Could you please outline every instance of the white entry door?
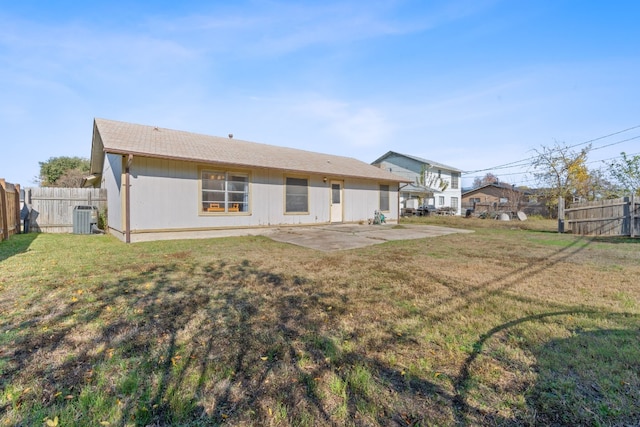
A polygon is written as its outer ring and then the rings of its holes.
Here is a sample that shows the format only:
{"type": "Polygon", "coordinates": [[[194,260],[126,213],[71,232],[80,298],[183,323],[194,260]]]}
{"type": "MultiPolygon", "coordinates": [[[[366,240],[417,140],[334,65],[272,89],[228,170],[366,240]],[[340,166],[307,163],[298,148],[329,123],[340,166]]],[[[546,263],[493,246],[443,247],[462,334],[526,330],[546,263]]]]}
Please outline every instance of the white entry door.
{"type": "Polygon", "coordinates": [[[343,222],[342,197],[342,181],[331,181],[331,195],[330,220],[332,223],[343,222]]]}

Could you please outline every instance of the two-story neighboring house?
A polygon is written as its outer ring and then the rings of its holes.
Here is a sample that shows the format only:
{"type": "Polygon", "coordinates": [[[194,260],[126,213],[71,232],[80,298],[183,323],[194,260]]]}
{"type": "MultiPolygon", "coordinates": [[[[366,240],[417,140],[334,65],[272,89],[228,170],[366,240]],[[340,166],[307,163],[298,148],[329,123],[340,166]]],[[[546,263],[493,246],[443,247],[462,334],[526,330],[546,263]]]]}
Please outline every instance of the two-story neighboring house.
{"type": "Polygon", "coordinates": [[[461,215],[461,170],[453,167],[429,160],[405,154],[389,151],[371,164],[387,170],[398,176],[410,179],[413,183],[400,185],[399,193],[401,206],[408,207],[415,200],[424,203],[433,205],[440,210],[448,208],[457,215],[461,215]]]}

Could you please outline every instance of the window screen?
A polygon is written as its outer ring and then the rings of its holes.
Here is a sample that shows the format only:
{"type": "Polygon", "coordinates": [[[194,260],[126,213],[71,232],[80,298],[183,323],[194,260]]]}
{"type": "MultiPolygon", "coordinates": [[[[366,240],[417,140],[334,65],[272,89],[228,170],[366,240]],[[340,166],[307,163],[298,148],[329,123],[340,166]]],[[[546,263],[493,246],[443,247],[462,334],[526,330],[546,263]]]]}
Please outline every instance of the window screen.
{"type": "Polygon", "coordinates": [[[286,180],[286,194],[285,211],[286,213],[301,212],[308,212],[308,180],[303,178],[288,178],[286,180]]]}

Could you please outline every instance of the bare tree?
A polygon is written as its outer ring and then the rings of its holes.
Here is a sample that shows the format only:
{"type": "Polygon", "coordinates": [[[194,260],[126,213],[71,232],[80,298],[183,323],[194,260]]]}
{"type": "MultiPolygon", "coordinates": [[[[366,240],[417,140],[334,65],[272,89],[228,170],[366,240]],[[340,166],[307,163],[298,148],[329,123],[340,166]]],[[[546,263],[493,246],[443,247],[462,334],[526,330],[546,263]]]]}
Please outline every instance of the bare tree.
{"type": "Polygon", "coordinates": [[[481,177],[476,177],[473,182],[472,187],[475,188],[479,188],[489,184],[495,183],[499,182],[499,181],[498,177],[491,173],[486,173],[484,177],[480,178],[481,177]]]}
{"type": "Polygon", "coordinates": [[[85,171],[78,169],[71,169],[64,172],[63,175],[58,178],[55,183],[54,186],[58,187],[75,188],[81,187],[83,179],[87,174],[85,171]]]}
{"type": "Polygon", "coordinates": [[[542,146],[540,150],[536,150],[536,156],[532,163],[534,175],[543,189],[543,195],[547,197],[552,205],[556,204],[559,197],[565,198],[565,202],[571,202],[574,197],[588,197],[590,175],[586,165],[587,157],[592,145],[587,146],[579,151],[575,151],[565,144],[556,143],[551,147],[542,146]]]}
{"type": "Polygon", "coordinates": [[[621,153],[622,160],[616,160],[610,164],[610,174],[622,187],[624,194],[640,196],[640,155],[635,155],[631,158],[624,152],[621,153]]]}
{"type": "Polygon", "coordinates": [[[504,186],[500,192],[500,198],[506,201],[501,203],[502,207],[511,212],[516,212],[520,209],[520,205],[523,200],[524,196],[524,192],[518,189],[513,186],[504,186]]]}

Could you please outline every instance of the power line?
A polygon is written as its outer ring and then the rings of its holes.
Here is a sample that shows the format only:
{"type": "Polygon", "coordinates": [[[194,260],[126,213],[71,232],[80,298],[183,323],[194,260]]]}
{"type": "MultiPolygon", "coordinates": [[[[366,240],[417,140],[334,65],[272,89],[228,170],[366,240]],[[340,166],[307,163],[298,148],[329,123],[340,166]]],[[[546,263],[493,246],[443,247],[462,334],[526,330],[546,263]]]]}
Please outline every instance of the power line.
{"type": "MultiPolygon", "coordinates": [[[[638,139],[640,139],[640,135],[634,137],[628,138],[624,140],[618,141],[612,143],[597,147],[590,151],[594,151],[612,146],[638,139]]],[[[608,159],[600,160],[594,160],[585,163],[590,164],[602,161],[611,160],[622,158],[622,156],[616,156],[608,159]]],[[[525,173],[527,172],[512,172],[508,173],[500,173],[499,175],[505,176],[506,175],[516,175],[525,173]]],[[[468,176],[465,178],[482,178],[482,176],[468,176]]],[[[517,166],[506,167],[506,166],[501,169],[507,169],[512,168],[517,166]]],[[[530,164],[524,164],[521,166],[530,166],[530,164]]],[[[638,155],[636,154],[632,154],[629,156],[638,155]]],[[[495,170],[500,168],[490,169],[491,170],[495,170]]],[[[519,163],[517,162],[511,162],[514,163],[519,163]]]]}
{"type": "MultiPolygon", "coordinates": [[[[500,180],[506,176],[521,176],[518,180],[513,181],[509,180],[509,184],[520,186],[530,184],[538,184],[539,180],[534,177],[529,177],[526,172],[512,172],[510,173],[502,173],[496,176],[500,180]]],[[[585,163],[588,164],[592,164],[620,159],[624,156],[619,155],[613,157],[597,160],[593,160],[585,163]]],[[[635,153],[626,153],[626,156],[629,157],[640,156],[640,151],[635,153]]],[[[466,179],[482,178],[485,176],[478,175],[476,176],[466,177],[466,179]]],[[[640,137],[639,135],[638,137],[630,138],[627,140],[632,140],[640,137]]]]}
{"type": "MultiPolygon", "coordinates": [[[[566,147],[569,148],[573,148],[582,145],[584,145],[603,139],[629,131],[635,129],[640,128],[640,125],[637,125],[617,132],[611,133],[611,134],[596,138],[582,143],[576,144],[572,146],[566,147]]],[[[605,145],[605,146],[597,148],[597,149],[606,147],[608,145],[605,145]]],[[[639,137],[634,137],[636,138],[632,138],[630,139],[635,139],[639,137]]],[[[616,144],[612,144],[610,145],[614,145],[616,144]]],[[[596,149],[591,149],[594,150],[596,149]]]]}
{"type": "Polygon", "coordinates": [[[592,148],[591,151],[595,151],[601,149],[615,145],[625,142],[626,142],[640,138],[640,135],[637,136],[623,140],[601,146],[600,147],[592,148]]]}
{"type": "MultiPolygon", "coordinates": [[[[530,166],[530,162],[538,156],[532,156],[527,158],[507,163],[493,167],[484,169],[463,172],[464,175],[501,169],[506,169],[519,166],[530,166]]],[[[628,128],[580,143],[565,147],[568,148],[573,148],[584,145],[629,131],[640,128],[640,125],[636,125],[628,128]]],[[[640,135],[635,137],[591,149],[593,150],[591,151],[615,145],[632,140],[640,138],[640,135]]],[[[557,150],[553,149],[552,152],[557,150]]]]}
{"type": "MultiPolygon", "coordinates": [[[[624,157],[620,155],[618,156],[617,156],[605,159],[598,160],[594,160],[589,162],[587,162],[587,164],[591,164],[593,163],[609,161],[623,158],[624,157]]],[[[640,155],[640,152],[636,153],[628,154],[625,153],[627,157],[631,157],[635,156],[640,155]]]]}

